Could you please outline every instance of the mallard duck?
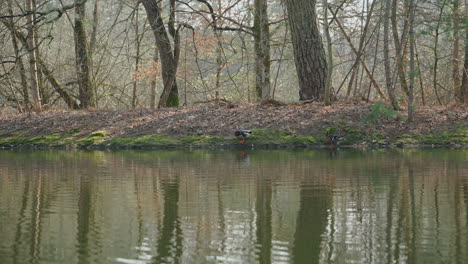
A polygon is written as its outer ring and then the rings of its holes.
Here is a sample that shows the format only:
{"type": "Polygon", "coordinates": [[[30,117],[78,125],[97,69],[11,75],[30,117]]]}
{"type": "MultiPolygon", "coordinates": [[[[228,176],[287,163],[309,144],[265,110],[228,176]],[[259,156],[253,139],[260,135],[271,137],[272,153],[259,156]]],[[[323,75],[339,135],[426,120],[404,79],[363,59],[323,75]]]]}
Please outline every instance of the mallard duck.
{"type": "Polygon", "coordinates": [[[331,146],[335,146],[339,139],[339,137],[337,136],[328,136],[328,142],[330,145],[331,146]]]}
{"type": "Polygon", "coordinates": [[[252,133],[252,131],[250,130],[241,130],[239,131],[235,131],[235,135],[239,140],[240,143],[245,143],[247,137],[249,137],[252,133]]]}

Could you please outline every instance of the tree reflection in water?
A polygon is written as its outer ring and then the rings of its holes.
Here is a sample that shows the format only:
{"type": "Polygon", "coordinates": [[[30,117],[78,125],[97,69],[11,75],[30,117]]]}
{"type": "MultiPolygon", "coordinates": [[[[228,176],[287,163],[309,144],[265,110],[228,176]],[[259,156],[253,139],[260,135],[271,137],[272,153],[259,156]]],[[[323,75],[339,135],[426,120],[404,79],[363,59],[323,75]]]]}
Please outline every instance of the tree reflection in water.
{"type": "Polygon", "coordinates": [[[0,151],[0,263],[100,263],[104,262],[145,263],[340,263],[348,262],[365,263],[466,263],[468,248],[468,152],[464,150],[421,150],[351,151],[334,149],[298,151],[247,151],[242,153],[225,151],[126,151],[119,152],[79,151],[0,151]]]}

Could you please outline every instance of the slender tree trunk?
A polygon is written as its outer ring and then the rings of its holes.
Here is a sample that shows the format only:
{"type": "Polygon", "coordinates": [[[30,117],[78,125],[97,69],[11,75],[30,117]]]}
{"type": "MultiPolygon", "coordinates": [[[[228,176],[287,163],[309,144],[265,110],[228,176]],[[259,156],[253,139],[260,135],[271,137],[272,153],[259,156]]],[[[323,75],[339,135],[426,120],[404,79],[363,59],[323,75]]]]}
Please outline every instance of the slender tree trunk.
{"type": "Polygon", "coordinates": [[[325,105],[331,105],[331,101],[332,93],[331,93],[333,66],[333,62],[332,45],[329,26],[328,17],[328,2],[327,0],[323,0],[324,22],[324,32],[326,37],[327,45],[327,77],[325,87],[325,92],[324,101],[325,105]]]}
{"type": "Polygon", "coordinates": [[[321,100],[324,92],[327,76],[327,66],[325,53],[317,23],[317,17],[315,8],[316,4],[316,0],[286,0],[289,23],[291,30],[291,34],[297,74],[299,81],[299,94],[300,100],[321,100]]]}
{"type": "Polygon", "coordinates": [[[452,77],[455,95],[456,102],[463,102],[463,95],[461,92],[460,63],[460,56],[459,52],[460,46],[460,41],[459,30],[460,24],[459,7],[460,3],[459,0],[452,0],[453,6],[453,40],[452,63],[452,77]]]}
{"type": "MultiPolygon", "coordinates": [[[[151,86],[150,104],[150,108],[154,110],[156,107],[156,91],[157,77],[157,73],[154,73],[152,78],[151,81],[150,88],[151,86]]],[[[158,54],[158,50],[157,47],[154,51],[153,62],[154,67],[158,66],[159,59],[158,54]]],[[[159,70],[159,67],[158,68],[159,70]]]]}
{"type": "Polygon", "coordinates": [[[421,95],[422,105],[425,106],[426,104],[425,99],[425,95],[423,82],[422,77],[420,64],[419,55],[416,43],[415,41],[415,53],[418,70],[418,74],[420,83],[420,87],[421,95]]]}
{"type": "MultiPolygon", "coordinates": [[[[93,54],[96,48],[97,34],[97,32],[99,24],[99,17],[98,6],[99,0],[95,0],[93,11],[92,31],[91,33],[90,40],[89,48],[89,52],[91,55],[93,54]]],[[[92,58],[94,56],[91,56],[91,57],[92,58]]]]}
{"type": "MultiPolygon", "coordinates": [[[[359,52],[352,43],[350,38],[344,29],[338,18],[337,19],[336,14],[334,14],[335,16],[335,20],[334,20],[347,41],[352,50],[355,54],[357,58],[366,72],[366,73],[368,77],[371,81],[376,90],[379,94],[381,97],[385,99],[385,96],[380,88],[380,87],[373,76],[373,75],[368,68],[365,62],[361,57],[359,52]]],[[[329,11],[333,12],[329,7],[329,11]]]]}
{"type": "Polygon", "coordinates": [[[438,21],[436,26],[435,31],[434,50],[433,48],[434,54],[434,61],[433,82],[433,87],[436,97],[437,100],[440,105],[442,105],[442,103],[438,92],[437,81],[438,61],[439,63],[438,51],[438,47],[439,35],[440,35],[439,31],[443,13],[446,2],[446,0],[444,0],[440,9],[438,21]]]}
{"type": "Polygon", "coordinates": [[[258,100],[265,100],[271,98],[270,85],[270,37],[268,21],[267,0],[255,0],[254,28],[253,26],[255,49],[255,61],[256,83],[256,92],[258,100]]]}
{"type": "MultiPolygon", "coordinates": [[[[37,73],[38,87],[40,95],[41,100],[41,104],[43,108],[50,103],[50,94],[47,90],[47,86],[45,85],[45,81],[43,77],[42,73],[39,69],[39,66],[37,66],[37,73]]],[[[37,48],[35,49],[36,55],[36,59],[40,57],[40,48],[39,50],[40,43],[38,35],[36,30],[34,37],[34,46],[37,48]]],[[[37,6],[36,0],[32,0],[32,5],[36,10],[37,6]]],[[[36,21],[38,15],[34,14],[33,15],[33,20],[36,21]]]]}
{"type": "Polygon", "coordinates": [[[413,116],[415,107],[413,103],[414,99],[414,88],[416,71],[415,70],[415,52],[414,21],[415,5],[414,0],[409,0],[409,27],[410,61],[410,77],[409,90],[408,113],[408,121],[411,122],[415,120],[413,116]]]}
{"type": "MultiPolygon", "coordinates": [[[[77,109],[80,107],[74,98],[66,92],[65,88],[57,79],[53,74],[51,70],[50,71],[43,61],[38,56],[36,62],[38,67],[55,90],[62,98],[68,106],[72,109],[77,109]]],[[[23,45],[27,47],[29,39],[20,31],[13,27],[8,23],[4,21],[1,22],[10,30],[14,31],[17,39],[20,40],[23,45]]]]}
{"type": "MultiPolygon", "coordinates": [[[[9,22],[10,22],[10,27],[12,44],[14,49],[20,76],[23,96],[23,102],[24,108],[28,111],[30,110],[29,93],[26,72],[25,67],[23,63],[23,61],[20,55],[20,51],[17,40],[16,34],[16,30],[13,19],[12,17],[9,22]]],[[[12,4],[12,0],[8,0],[8,13],[9,15],[13,15],[12,4]]]]}
{"type": "Polygon", "coordinates": [[[389,46],[390,42],[389,37],[390,23],[391,0],[386,0],[386,5],[384,19],[384,64],[385,68],[386,86],[387,90],[392,106],[395,110],[399,110],[400,108],[397,101],[394,88],[392,81],[391,65],[389,53],[391,52],[389,46]]]}
{"type": "MultiPolygon", "coordinates": [[[[406,63],[405,58],[406,54],[405,49],[406,51],[406,43],[408,26],[408,22],[406,18],[406,13],[405,15],[405,19],[403,27],[403,30],[401,38],[401,43],[398,31],[397,16],[397,10],[398,6],[397,4],[398,0],[393,0],[391,18],[393,36],[395,47],[395,53],[397,62],[396,63],[397,71],[401,87],[407,96],[409,96],[409,91],[408,86],[406,80],[405,67],[406,63]]],[[[406,4],[406,1],[403,2],[406,4]]]]}
{"type": "MultiPolygon", "coordinates": [[[[140,64],[140,53],[141,39],[139,35],[139,5],[138,3],[135,9],[135,43],[136,47],[135,62],[135,72],[138,73],[140,64]]],[[[137,88],[138,80],[135,75],[133,82],[132,97],[132,109],[135,109],[137,105],[137,88]]]]}
{"type": "MultiPolygon", "coordinates": [[[[348,98],[351,94],[352,89],[355,78],[359,70],[359,63],[361,59],[364,49],[366,45],[366,38],[368,31],[373,12],[376,2],[377,1],[373,1],[368,12],[368,13],[362,34],[360,38],[359,46],[358,51],[356,55],[356,59],[352,67],[353,69],[350,81],[348,85],[347,94],[346,93],[346,98],[348,98]]],[[[369,76],[371,80],[372,79],[373,73],[369,76]]]]}
{"type": "Polygon", "coordinates": [[[77,69],[77,77],[79,89],[79,95],[81,107],[82,108],[96,107],[95,101],[95,97],[94,90],[91,83],[90,75],[91,65],[89,53],[89,49],[87,41],[87,37],[85,27],[85,4],[75,6],[75,23],[74,28],[75,46],[75,50],[77,69]]]}
{"type": "MultiPolygon", "coordinates": [[[[463,98],[463,103],[468,104],[468,19],[465,19],[464,27],[465,29],[465,42],[464,46],[465,50],[465,54],[463,72],[463,76],[461,88],[461,98],[463,98]]],[[[468,18],[468,6],[466,3],[465,6],[465,18],[468,18]]]]}
{"type": "Polygon", "coordinates": [[[178,106],[178,91],[176,82],[177,62],[177,54],[173,49],[161,15],[161,10],[158,6],[156,1],[152,0],[140,0],[146,11],[148,19],[154,34],[160,57],[162,74],[164,86],[163,91],[160,98],[159,107],[174,106],[178,106]]]}
{"type": "MultiPolygon", "coordinates": [[[[217,42],[216,53],[216,70],[215,91],[215,98],[217,102],[219,99],[219,93],[221,81],[221,74],[223,66],[223,54],[222,37],[222,33],[224,32],[216,30],[216,27],[220,27],[220,21],[219,19],[212,22],[217,24],[213,29],[213,33],[215,36],[217,42]]],[[[218,0],[218,15],[222,17],[222,1],[218,0]]]]}
{"type": "MultiPolygon", "coordinates": [[[[42,111],[42,105],[40,95],[38,75],[37,58],[37,48],[34,41],[35,37],[35,22],[32,14],[27,16],[28,31],[27,42],[28,51],[29,57],[29,65],[30,79],[33,108],[34,111],[38,112],[42,111]]],[[[32,0],[26,0],[26,7],[28,12],[35,10],[35,7],[32,0]]]]}

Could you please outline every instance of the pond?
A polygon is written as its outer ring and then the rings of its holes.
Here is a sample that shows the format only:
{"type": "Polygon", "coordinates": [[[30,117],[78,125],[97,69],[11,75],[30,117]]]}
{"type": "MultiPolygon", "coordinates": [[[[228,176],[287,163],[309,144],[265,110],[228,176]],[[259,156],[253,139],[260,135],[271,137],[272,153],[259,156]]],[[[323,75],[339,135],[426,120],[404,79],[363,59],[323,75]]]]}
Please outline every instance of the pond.
{"type": "Polygon", "coordinates": [[[196,151],[31,151],[0,151],[0,263],[296,263],[468,263],[468,150],[431,149],[425,150],[406,149],[357,151],[320,149],[316,150],[196,151]]]}

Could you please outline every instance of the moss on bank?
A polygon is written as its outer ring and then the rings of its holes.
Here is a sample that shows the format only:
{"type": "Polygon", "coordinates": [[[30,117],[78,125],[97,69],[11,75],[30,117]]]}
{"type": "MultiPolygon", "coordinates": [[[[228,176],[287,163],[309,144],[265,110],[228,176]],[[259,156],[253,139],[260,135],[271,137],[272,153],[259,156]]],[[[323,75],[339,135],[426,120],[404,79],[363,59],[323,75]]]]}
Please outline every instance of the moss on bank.
{"type": "Polygon", "coordinates": [[[414,134],[412,135],[406,134],[399,136],[394,140],[394,143],[399,146],[406,145],[448,145],[455,144],[464,145],[468,144],[468,130],[459,129],[452,132],[446,132],[440,135],[436,135],[428,134],[430,135],[414,134]]]}
{"type": "Polygon", "coordinates": [[[234,136],[225,138],[216,136],[199,135],[180,137],[171,137],[167,135],[157,134],[132,137],[111,137],[104,131],[96,131],[84,137],[76,131],[57,133],[47,136],[33,137],[18,133],[0,134],[0,148],[55,148],[59,147],[98,148],[108,148],[112,149],[125,148],[183,148],[187,147],[204,148],[239,147],[249,147],[253,145],[258,148],[287,146],[296,147],[320,147],[328,144],[328,138],[331,134],[339,136],[338,146],[347,146],[396,147],[429,145],[438,146],[451,146],[456,145],[464,147],[468,147],[468,130],[460,129],[438,135],[405,134],[392,139],[381,133],[367,133],[357,128],[342,127],[329,127],[324,129],[323,134],[314,136],[295,135],[284,131],[275,131],[263,129],[255,129],[245,144],[240,143],[234,136]]]}

